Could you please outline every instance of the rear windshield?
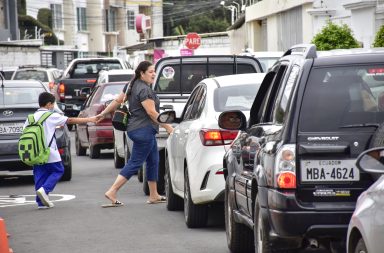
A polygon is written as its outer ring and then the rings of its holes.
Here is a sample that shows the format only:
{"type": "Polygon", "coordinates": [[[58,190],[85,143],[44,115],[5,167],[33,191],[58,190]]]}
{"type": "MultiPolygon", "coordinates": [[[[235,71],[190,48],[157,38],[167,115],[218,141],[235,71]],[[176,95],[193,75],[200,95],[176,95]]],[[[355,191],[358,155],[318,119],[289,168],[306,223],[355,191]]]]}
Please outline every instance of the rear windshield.
{"type": "Polygon", "coordinates": [[[130,81],[132,79],[133,75],[131,74],[121,74],[119,75],[109,75],[109,82],[115,82],[126,81],[130,81]]]}
{"type": "Polygon", "coordinates": [[[28,80],[32,79],[34,80],[38,80],[42,82],[48,82],[48,77],[46,71],[30,70],[19,70],[21,71],[17,71],[13,79],[14,80],[28,80]]]}
{"type": "Polygon", "coordinates": [[[111,85],[105,86],[105,87],[102,94],[100,101],[100,103],[103,103],[107,101],[115,99],[122,91],[125,85],[126,84],[120,84],[118,85],[111,85]]]}
{"type": "Polygon", "coordinates": [[[300,130],[304,132],[339,131],[342,129],[352,129],[362,124],[381,124],[384,120],[384,65],[365,65],[363,66],[333,67],[331,68],[318,68],[311,71],[310,75],[304,95],[300,116],[300,130]]]}
{"type": "Polygon", "coordinates": [[[222,112],[228,110],[234,110],[249,111],[251,107],[255,97],[260,85],[235,85],[237,86],[223,87],[214,90],[214,109],[218,112],[222,112]]]}
{"type": "MultiPolygon", "coordinates": [[[[190,93],[197,84],[202,80],[208,77],[213,77],[225,75],[235,74],[234,64],[212,64],[207,66],[206,64],[183,64],[181,69],[179,65],[169,65],[164,67],[157,73],[160,77],[157,84],[155,85],[155,89],[157,93],[190,93]]],[[[237,64],[237,74],[251,73],[255,73],[257,72],[253,65],[246,64],[237,64]]]]}
{"type": "Polygon", "coordinates": [[[3,89],[0,89],[0,105],[5,105],[7,106],[11,105],[26,104],[34,104],[38,103],[38,100],[39,94],[46,91],[43,87],[38,87],[34,88],[28,87],[23,87],[21,88],[15,87],[9,88],[7,87],[3,89]]]}
{"type": "Polygon", "coordinates": [[[102,70],[118,69],[122,69],[122,67],[119,61],[109,61],[111,62],[104,61],[100,62],[94,61],[86,63],[79,63],[75,65],[73,70],[72,77],[73,78],[90,78],[97,77],[99,72],[102,70]]]}

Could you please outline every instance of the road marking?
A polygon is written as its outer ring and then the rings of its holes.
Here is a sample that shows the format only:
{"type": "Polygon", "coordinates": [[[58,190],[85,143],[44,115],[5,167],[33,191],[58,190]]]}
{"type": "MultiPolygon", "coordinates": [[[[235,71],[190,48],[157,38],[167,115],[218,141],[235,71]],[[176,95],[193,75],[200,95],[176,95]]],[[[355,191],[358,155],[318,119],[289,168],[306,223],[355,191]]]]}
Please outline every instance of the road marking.
{"type": "MultiPolygon", "coordinates": [[[[5,207],[16,206],[36,204],[35,200],[36,196],[37,195],[15,195],[1,196],[0,194],[0,208],[5,207]]],[[[60,194],[49,194],[50,199],[53,203],[54,202],[68,201],[76,198],[76,196],[74,195],[60,194]]]]}

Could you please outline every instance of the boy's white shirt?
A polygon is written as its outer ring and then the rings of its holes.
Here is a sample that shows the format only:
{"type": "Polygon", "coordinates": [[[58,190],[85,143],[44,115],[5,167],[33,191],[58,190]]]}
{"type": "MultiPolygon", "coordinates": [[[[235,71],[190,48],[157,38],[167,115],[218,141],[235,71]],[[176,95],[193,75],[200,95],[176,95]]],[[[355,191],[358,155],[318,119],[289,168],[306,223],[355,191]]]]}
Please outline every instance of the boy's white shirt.
{"type": "MultiPolygon", "coordinates": [[[[69,118],[67,117],[55,112],[47,118],[43,123],[44,132],[46,140],[46,143],[48,146],[55,132],[57,126],[64,126],[69,118]]],[[[57,147],[56,140],[57,139],[53,138],[50,148],[50,153],[49,158],[47,163],[61,162],[61,157],[57,147]]],[[[34,114],[34,118],[37,122],[44,113],[50,111],[47,109],[38,109],[34,114]]],[[[23,130],[28,124],[28,119],[27,119],[24,125],[23,130]]]]}

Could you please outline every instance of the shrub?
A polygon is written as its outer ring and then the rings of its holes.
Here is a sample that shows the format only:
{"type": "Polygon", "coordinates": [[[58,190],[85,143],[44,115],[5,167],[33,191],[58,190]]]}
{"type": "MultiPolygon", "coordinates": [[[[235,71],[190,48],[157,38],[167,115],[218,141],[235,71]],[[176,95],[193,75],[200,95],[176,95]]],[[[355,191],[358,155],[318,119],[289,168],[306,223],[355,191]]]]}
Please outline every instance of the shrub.
{"type": "Polygon", "coordinates": [[[384,47],[384,25],[382,26],[381,26],[379,30],[376,34],[375,39],[373,45],[373,47],[384,47]]]}
{"type": "Polygon", "coordinates": [[[351,29],[345,24],[341,25],[337,25],[329,21],[324,28],[319,32],[321,33],[316,34],[312,40],[312,43],[315,44],[318,50],[344,49],[355,48],[360,47],[359,43],[353,36],[351,29]]]}

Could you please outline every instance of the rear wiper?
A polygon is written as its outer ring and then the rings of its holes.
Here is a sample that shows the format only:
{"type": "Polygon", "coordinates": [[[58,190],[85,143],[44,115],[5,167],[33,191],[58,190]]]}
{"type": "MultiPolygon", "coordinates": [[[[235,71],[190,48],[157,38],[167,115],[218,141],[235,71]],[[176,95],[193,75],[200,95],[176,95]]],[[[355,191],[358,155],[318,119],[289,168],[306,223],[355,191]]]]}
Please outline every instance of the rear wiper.
{"type": "Polygon", "coordinates": [[[380,124],[372,123],[364,123],[362,124],[352,124],[348,125],[340,126],[340,128],[352,128],[367,127],[373,127],[378,128],[380,124]]]}

